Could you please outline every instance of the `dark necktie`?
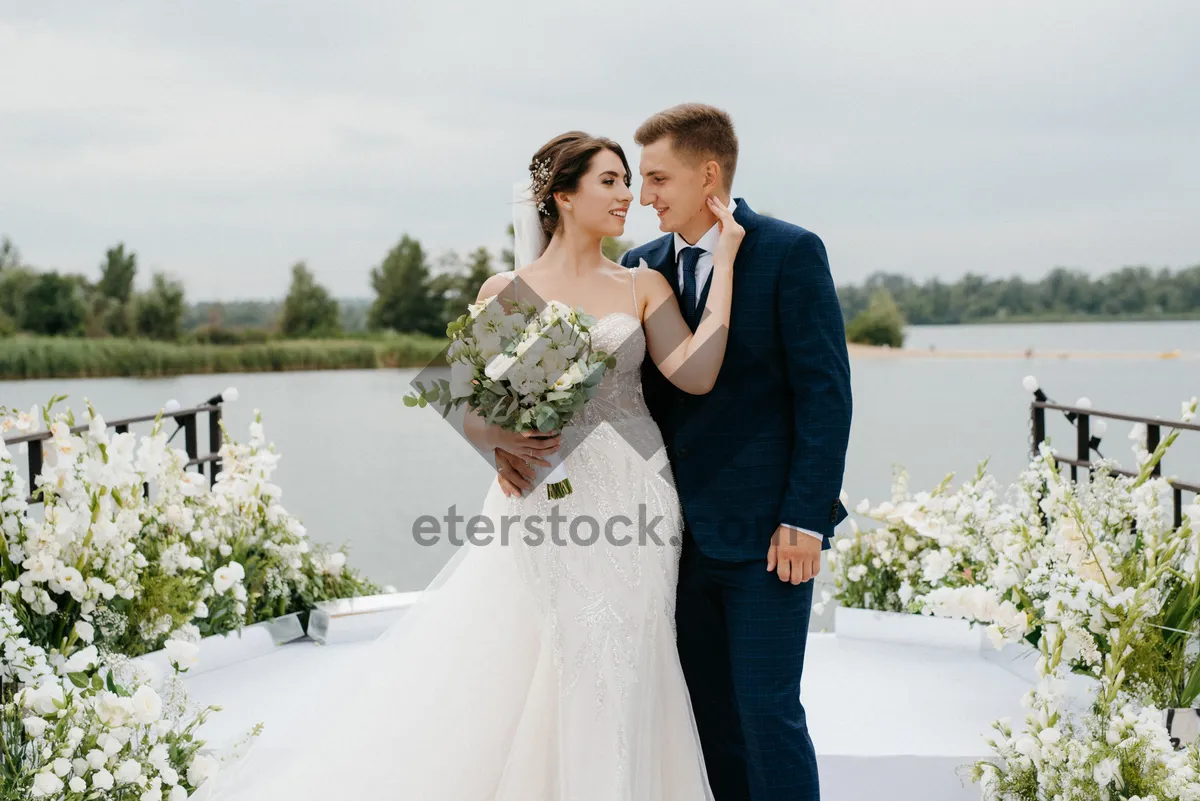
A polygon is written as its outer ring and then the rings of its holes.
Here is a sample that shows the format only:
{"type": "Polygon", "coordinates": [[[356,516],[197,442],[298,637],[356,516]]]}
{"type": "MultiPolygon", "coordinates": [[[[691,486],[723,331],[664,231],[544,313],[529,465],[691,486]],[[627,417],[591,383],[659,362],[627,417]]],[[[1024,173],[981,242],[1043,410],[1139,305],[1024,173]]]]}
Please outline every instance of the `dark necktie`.
{"type": "Polygon", "coordinates": [[[702,247],[687,247],[682,250],[682,263],[683,285],[681,303],[683,314],[690,327],[695,328],[694,322],[696,314],[697,290],[697,282],[696,269],[700,255],[706,252],[702,247]]]}

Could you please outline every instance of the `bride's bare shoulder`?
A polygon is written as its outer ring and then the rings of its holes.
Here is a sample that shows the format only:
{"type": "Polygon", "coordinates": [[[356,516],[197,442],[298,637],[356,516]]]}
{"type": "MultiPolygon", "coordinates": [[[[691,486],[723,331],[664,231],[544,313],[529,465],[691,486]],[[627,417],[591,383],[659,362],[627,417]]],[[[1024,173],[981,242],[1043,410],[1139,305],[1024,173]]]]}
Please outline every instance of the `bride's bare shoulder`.
{"type": "Polygon", "coordinates": [[[515,271],[506,271],[491,275],[482,285],[477,295],[477,301],[481,300],[486,297],[489,297],[501,294],[509,285],[515,276],[515,271]]]}

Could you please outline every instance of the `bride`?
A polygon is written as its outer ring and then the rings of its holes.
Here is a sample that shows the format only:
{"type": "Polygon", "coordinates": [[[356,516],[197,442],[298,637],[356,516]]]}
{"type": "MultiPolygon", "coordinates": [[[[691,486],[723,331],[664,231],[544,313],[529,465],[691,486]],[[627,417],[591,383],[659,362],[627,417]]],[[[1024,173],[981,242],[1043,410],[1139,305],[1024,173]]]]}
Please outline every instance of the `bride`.
{"type": "Polygon", "coordinates": [[[622,235],[631,198],[629,165],[618,143],[573,131],[548,141],[533,157],[525,198],[514,215],[518,270],[490,277],[478,296],[506,295],[540,304],[553,298],[594,316],[593,346],[617,355],[596,396],[558,436],[543,440],[498,430],[473,415],[464,430],[487,454],[498,448],[540,467],[550,453],[560,450],[575,492],[559,500],[548,500],[544,484],[521,491],[494,481],[483,505],[484,518],[512,521],[504,538],[481,536],[458,551],[410,611],[380,638],[358,652],[352,674],[340,669],[320,679],[321,703],[298,698],[295,721],[267,721],[268,730],[312,733],[300,744],[265,737],[248,761],[255,767],[224,778],[216,797],[257,801],[350,798],[408,801],[700,801],[712,798],[688,693],[675,645],[674,610],[682,521],[680,505],[660,434],[642,399],[641,371],[645,355],[679,389],[700,395],[711,389],[724,357],[733,283],[732,268],[744,231],[719,199],[708,201],[722,228],[705,313],[694,334],[685,322],[669,282],[653,269],[626,269],[603,257],[601,239],[622,235]]]}

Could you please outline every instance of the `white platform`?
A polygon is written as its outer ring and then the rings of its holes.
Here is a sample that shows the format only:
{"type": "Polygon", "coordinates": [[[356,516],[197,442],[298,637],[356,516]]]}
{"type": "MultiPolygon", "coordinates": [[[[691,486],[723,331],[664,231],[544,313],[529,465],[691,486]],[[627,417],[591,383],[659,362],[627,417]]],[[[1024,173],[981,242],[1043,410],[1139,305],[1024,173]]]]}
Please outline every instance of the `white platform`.
{"type": "MultiPolygon", "coordinates": [[[[979,798],[979,790],[966,779],[965,767],[988,754],[984,739],[994,719],[1007,716],[1019,723],[1023,716],[1018,701],[1029,685],[1019,677],[977,654],[961,649],[839,638],[834,634],[812,634],[809,641],[802,697],[820,762],[823,801],[907,801],[957,801],[979,798]]],[[[255,749],[268,749],[305,733],[271,729],[272,714],[320,693],[336,692],[336,688],[312,686],[316,669],[354,660],[367,644],[360,642],[320,646],[307,639],[277,647],[272,653],[192,677],[187,681],[196,702],[221,704],[223,711],[212,716],[202,732],[215,744],[231,742],[259,720],[266,728],[255,749]]]]}

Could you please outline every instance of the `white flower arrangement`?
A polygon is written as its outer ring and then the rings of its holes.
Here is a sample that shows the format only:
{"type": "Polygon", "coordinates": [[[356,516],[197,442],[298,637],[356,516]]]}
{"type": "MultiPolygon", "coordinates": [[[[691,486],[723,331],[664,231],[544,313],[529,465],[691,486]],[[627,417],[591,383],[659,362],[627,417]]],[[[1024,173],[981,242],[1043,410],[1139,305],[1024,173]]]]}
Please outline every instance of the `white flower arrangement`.
{"type": "MultiPolygon", "coordinates": [[[[599,386],[607,369],[615,365],[615,357],[592,348],[590,329],[597,323],[593,318],[558,301],[549,301],[539,312],[531,303],[518,303],[491,296],[470,305],[467,312],[446,327],[451,341],[446,357],[450,365],[450,378],[439,380],[427,389],[421,381],[415,382],[416,391],[403,399],[407,407],[423,407],[432,402],[445,414],[463,404],[490,423],[513,431],[546,433],[559,430],[580,412],[599,386]]],[[[561,464],[561,453],[549,457],[553,469],[546,481],[549,498],[560,498],[571,493],[570,483],[561,464]]]]}
{"type": "MultiPolygon", "coordinates": [[[[972,770],[988,801],[1093,801],[1097,799],[1200,799],[1200,744],[1174,750],[1163,723],[1162,708],[1189,707],[1200,701],[1200,504],[1186,507],[1182,525],[1175,528],[1167,513],[1171,486],[1152,472],[1179,433],[1175,429],[1150,453],[1143,426],[1130,434],[1139,474],[1131,478],[1114,474],[1111,463],[1100,463],[1087,481],[1073,482],[1062,476],[1050,447],[1045,444],[1003,501],[981,470],[974,481],[949,494],[946,481],[931,493],[909,494],[905,475],[899,475],[891,502],[874,507],[864,501],[855,511],[884,523],[880,528],[836,541],[832,557],[838,601],[846,605],[960,618],[984,625],[994,646],[1024,641],[1037,649],[1040,684],[1024,701],[1029,711],[1024,731],[1015,735],[1007,721],[996,722],[995,759],[978,763],[972,770]],[[1082,673],[1096,680],[1091,709],[1073,720],[1064,710],[1062,683],[1068,673],[1082,673]]],[[[1198,402],[1194,398],[1181,409],[1184,422],[1194,418],[1198,402]]]]}
{"type": "MultiPolygon", "coordinates": [[[[72,412],[52,413],[57,397],[41,413],[49,436],[33,494],[44,505],[40,517],[27,505],[28,487],[0,439],[0,755],[0,801],[31,798],[184,799],[219,767],[219,758],[203,753],[194,733],[210,710],[193,709],[178,675],[196,665],[201,636],[229,632],[259,620],[311,607],[320,601],[379,591],[346,565],[345,553],[309,545],[303,525],[280,505],[281,489],[270,481],[279,455],[266,443],[258,414],[247,444],[226,439],[220,451],[222,470],[213,489],[202,474],[186,470],[187,454],[170,446],[159,418],[148,436],[112,432],[89,404],[86,428],[76,433],[72,412]],[[176,673],[158,688],[129,659],[162,646],[176,673]]],[[[0,409],[0,431],[26,433],[38,428],[31,416],[0,409]]]]}

